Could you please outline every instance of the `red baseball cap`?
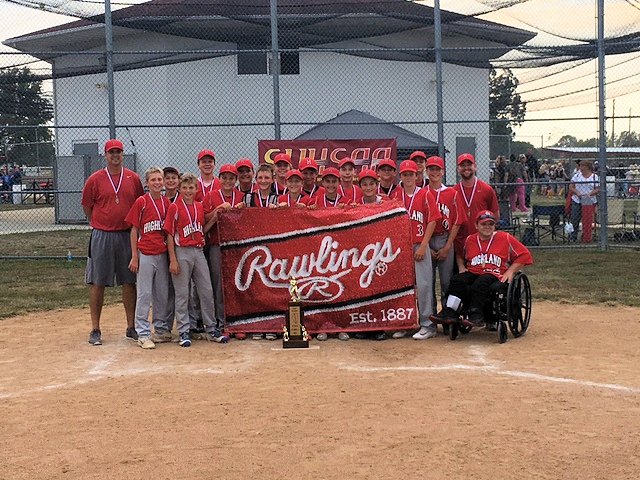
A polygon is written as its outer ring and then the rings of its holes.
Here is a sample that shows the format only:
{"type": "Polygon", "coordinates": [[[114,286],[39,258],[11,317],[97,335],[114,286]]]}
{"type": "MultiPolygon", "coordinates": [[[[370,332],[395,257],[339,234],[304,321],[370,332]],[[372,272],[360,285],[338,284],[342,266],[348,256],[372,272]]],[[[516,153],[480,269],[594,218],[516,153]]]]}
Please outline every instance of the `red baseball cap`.
{"type": "Polygon", "coordinates": [[[303,179],[303,175],[302,174],[299,170],[295,169],[293,170],[288,171],[285,177],[286,180],[290,179],[291,177],[296,176],[300,178],[301,179],[303,179]]]}
{"type": "Polygon", "coordinates": [[[231,173],[237,176],[238,174],[237,170],[235,165],[231,164],[225,164],[220,168],[219,175],[220,176],[224,173],[231,173]]]}
{"type": "Polygon", "coordinates": [[[342,168],[345,165],[349,163],[350,163],[355,167],[356,165],[354,160],[350,157],[346,157],[339,161],[339,163],[338,168],[342,168]]]}
{"type": "Polygon", "coordinates": [[[123,143],[120,140],[116,139],[109,139],[105,144],[105,145],[104,149],[105,153],[113,149],[118,149],[124,151],[123,143]]]}
{"type": "Polygon", "coordinates": [[[165,175],[169,173],[176,174],[174,175],[180,176],[179,172],[176,167],[168,166],[163,168],[163,174],[165,175]]]}
{"type": "Polygon", "coordinates": [[[329,168],[324,169],[322,173],[322,177],[324,178],[328,176],[334,176],[339,179],[340,178],[340,174],[338,170],[336,168],[332,167],[327,167],[329,168]]]}
{"type": "Polygon", "coordinates": [[[409,172],[417,173],[417,166],[415,162],[411,160],[405,160],[401,162],[400,167],[399,169],[400,173],[409,172]]]}
{"type": "Polygon", "coordinates": [[[376,165],[376,169],[378,169],[383,166],[388,166],[394,169],[394,170],[398,168],[395,161],[389,158],[385,158],[381,160],[380,160],[378,164],[376,165]]]}
{"type": "Polygon", "coordinates": [[[197,157],[198,162],[203,158],[207,156],[209,156],[215,160],[215,153],[211,150],[205,149],[201,151],[200,151],[197,157]]]}
{"type": "Polygon", "coordinates": [[[424,158],[425,160],[427,159],[427,155],[424,152],[420,151],[415,151],[411,153],[409,157],[409,160],[415,161],[416,158],[424,158]]]}
{"type": "Polygon", "coordinates": [[[237,161],[235,165],[236,169],[238,169],[242,167],[246,167],[251,169],[252,171],[254,167],[253,163],[250,159],[244,158],[242,158],[237,161]]]}
{"type": "Polygon", "coordinates": [[[488,210],[482,210],[477,214],[476,219],[476,223],[484,223],[484,221],[489,220],[493,222],[494,223],[496,223],[496,220],[495,216],[493,212],[488,210]]]}
{"type": "Polygon", "coordinates": [[[368,178],[372,178],[376,180],[377,181],[378,180],[378,176],[376,172],[374,170],[370,169],[364,169],[359,173],[358,177],[358,181],[361,182],[363,179],[368,178]]]}
{"type": "Polygon", "coordinates": [[[437,156],[432,156],[428,158],[426,162],[426,166],[427,168],[431,166],[436,166],[442,169],[444,169],[444,161],[441,157],[437,156]]]}
{"type": "Polygon", "coordinates": [[[279,162],[285,162],[289,164],[290,165],[292,165],[291,160],[291,158],[288,154],[284,153],[278,153],[274,158],[274,165],[278,163],[279,162]]]}
{"type": "Polygon", "coordinates": [[[464,153],[460,155],[459,155],[457,159],[457,164],[459,165],[464,162],[469,161],[473,164],[475,164],[475,159],[473,155],[469,153],[464,153]]]}
{"type": "Polygon", "coordinates": [[[317,162],[312,158],[310,158],[306,157],[308,158],[303,158],[300,160],[298,170],[302,171],[306,169],[312,169],[316,171],[318,171],[318,167],[317,162]]]}

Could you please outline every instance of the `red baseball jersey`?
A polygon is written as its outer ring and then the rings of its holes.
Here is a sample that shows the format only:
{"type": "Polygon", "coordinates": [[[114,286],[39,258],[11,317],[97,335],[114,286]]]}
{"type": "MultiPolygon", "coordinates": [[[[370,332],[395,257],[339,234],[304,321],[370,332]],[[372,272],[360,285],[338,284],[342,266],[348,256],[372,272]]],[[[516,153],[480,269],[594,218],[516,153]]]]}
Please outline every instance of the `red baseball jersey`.
{"type": "Polygon", "coordinates": [[[345,189],[341,184],[338,188],[338,193],[341,198],[340,202],[346,204],[356,203],[360,203],[362,196],[362,192],[359,186],[354,184],[351,188],[345,189]]]}
{"type": "Polygon", "coordinates": [[[491,274],[499,278],[509,267],[512,263],[520,263],[524,265],[529,265],[533,263],[533,259],[529,250],[519,241],[513,236],[507,232],[497,230],[489,240],[480,240],[478,233],[471,234],[465,241],[464,252],[465,263],[468,271],[478,275],[487,274],[491,274]]]}
{"type": "MultiPolygon", "coordinates": [[[[242,192],[235,188],[234,188],[229,195],[225,195],[222,190],[215,190],[208,193],[205,197],[203,204],[203,208],[205,215],[212,212],[221,205],[228,202],[230,204],[234,207],[239,203],[243,201],[244,195],[242,192]]],[[[206,237],[206,243],[209,245],[219,245],[218,223],[215,222],[206,237]]]]}
{"type": "Polygon", "coordinates": [[[311,199],[315,199],[318,196],[323,194],[324,192],[324,187],[320,187],[316,185],[315,184],[311,190],[307,190],[303,188],[303,193],[311,199]]]}
{"type": "Polygon", "coordinates": [[[398,188],[393,193],[391,198],[400,200],[409,214],[411,221],[411,228],[414,245],[421,243],[424,237],[427,224],[433,221],[437,221],[441,219],[441,215],[435,203],[435,199],[428,194],[426,189],[416,187],[412,195],[407,194],[403,188],[398,188]]]}
{"type": "Polygon", "coordinates": [[[488,184],[476,178],[473,187],[463,187],[462,182],[456,184],[454,188],[460,197],[463,208],[463,221],[455,242],[456,248],[456,252],[461,252],[467,236],[476,232],[475,219],[478,213],[483,210],[491,210],[494,214],[499,215],[499,206],[495,190],[488,184]]]}
{"type": "Polygon", "coordinates": [[[278,203],[287,203],[288,206],[293,206],[298,203],[305,205],[309,205],[311,199],[303,193],[298,199],[297,202],[292,198],[290,193],[286,193],[288,194],[278,196],[278,203]]]}
{"type": "Polygon", "coordinates": [[[449,233],[451,229],[454,225],[461,225],[464,220],[463,211],[464,213],[464,206],[460,201],[459,195],[455,189],[443,185],[440,189],[436,191],[428,186],[426,188],[430,196],[433,197],[437,207],[441,214],[442,218],[436,224],[434,235],[439,235],[449,233]]]}
{"type": "Polygon", "coordinates": [[[129,225],[138,229],[138,250],[146,255],[156,255],[161,254],[167,251],[165,234],[163,228],[167,212],[171,203],[169,199],[163,196],[155,200],[148,192],[147,194],[137,199],[128,214],[125,220],[129,225]]]}
{"type": "Polygon", "coordinates": [[[276,181],[274,181],[272,185],[272,192],[279,196],[282,195],[286,194],[288,190],[286,186],[281,184],[276,181]]]}
{"type": "Polygon", "coordinates": [[[172,235],[176,246],[187,247],[204,247],[205,243],[205,239],[203,234],[204,216],[204,210],[201,202],[194,201],[193,204],[186,204],[181,197],[176,202],[170,205],[164,225],[164,230],[168,235],[172,235]]]}
{"type": "Polygon", "coordinates": [[[250,188],[246,190],[243,190],[240,185],[239,182],[236,186],[237,189],[244,194],[252,193],[255,192],[259,191],[259,187],[256,182],[252,182],[250,188]]]}
{"type": "Polygon", "coordinates": [[[318,208],[326,208],[335,207],[341,204],[341,196],[338,194],[335,199],[331,200],[326,197],[326,192],[322,191],[324,192],[309,201],[308,205],[314,205],[318,208]]]}
{"type": "Polygon", "coordinates": [[[379,184],[377,190],[378,194],[382,195],[386,195],[391,198],[392,193],[398,188],[398,184],[393,184],[387,188],[379,184]]]}
{"type": "Polygon", "coordinates": [[[215,190],[219,190],[221,187],[219,179],[215,178],[210,185],[205,185],[201,178],[198,178],[198,187],[197,192],[195,197],[195,201],[202,202],[204,201],[204,197],[210,192],[215,190]]]}
{"type": "Polygon", "coordinates": [[[111,175],[105,167],[93,173],[87,180],[83,188],[81,202],[82,206],[92,209],[90,225],[94,228],[106,231],[122,231],[130,228],[125,219],[137,198],[145,193],[139,176],[131,170],[123,168],[121,174],[111,175]]]}

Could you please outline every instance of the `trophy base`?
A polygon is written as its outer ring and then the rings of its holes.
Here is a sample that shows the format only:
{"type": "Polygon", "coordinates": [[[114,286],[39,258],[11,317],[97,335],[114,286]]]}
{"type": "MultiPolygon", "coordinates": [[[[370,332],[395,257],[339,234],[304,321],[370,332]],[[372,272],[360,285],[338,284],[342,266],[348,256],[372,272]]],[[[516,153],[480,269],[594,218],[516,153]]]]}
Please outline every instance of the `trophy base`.
{"type": "Polygon", "coordinates": [[[283,341],[283,349],[304,348],[309,348],[309,343],[308,341],[300,340],[291,340],[287,341],[283,341]]]}
{"type": "Polygon", "coordinates": [[[309,348],[309,339],[303,323],[304,313],[301,305],[299,301],[290,301],[285,317],[285,325],[283,328],[283,349],[305,348],[309,348]]]}

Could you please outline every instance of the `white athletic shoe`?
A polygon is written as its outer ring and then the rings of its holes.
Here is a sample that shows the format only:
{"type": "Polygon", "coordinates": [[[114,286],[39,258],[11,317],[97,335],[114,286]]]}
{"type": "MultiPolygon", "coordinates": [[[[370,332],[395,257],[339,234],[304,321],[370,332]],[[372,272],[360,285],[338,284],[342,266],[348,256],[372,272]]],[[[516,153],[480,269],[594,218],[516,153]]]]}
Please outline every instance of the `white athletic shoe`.
{"type": "Polygon", "coordinates": [[[434,325],[429,327],[421,327],[420,330],[413,335],[412,338],[416,340],[425,340],[436,336],[437,335],[437,331],[434,325]]]}
{"type": "Polygon", "coordinates": [[[138,344],[141,348],[146,349],[154,349],[155,345],[151,338],[147,337],[140,337],[137,341],[138,344]]]}
{"type": "Polygon", "coordinates": [[[392,338],[395,339],[405,338],[407,332],[403,330],[399,331],[397,331],[392,334],[392,338]]]}

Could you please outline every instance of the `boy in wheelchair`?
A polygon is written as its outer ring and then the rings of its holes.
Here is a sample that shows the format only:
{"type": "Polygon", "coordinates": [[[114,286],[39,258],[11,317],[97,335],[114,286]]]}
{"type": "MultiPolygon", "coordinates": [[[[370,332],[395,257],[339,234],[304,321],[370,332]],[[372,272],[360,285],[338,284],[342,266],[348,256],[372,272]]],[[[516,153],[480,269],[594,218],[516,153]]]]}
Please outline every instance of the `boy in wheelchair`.
{"type": "Polygon", "coordinates": [[[467,237],[462,256],[458,255],[456,259],[460,272],[452,277],[446,296],[446,302],[441,312],[432,316],[433,323],[449,324],[457,322],[462,314],[467,314],[462,321],[463,325],[470,327],[482,326],[485,321],[484,316],[485,308],[492,297],[493,292],[498,291],[501,283],[507,284],[513,280],[515,274],[525,266],[533,263],[533,258],[528,248],[508,232],[496,231],[496,218],[490,210],[479,211],[476,217],[477,232],[467,237]]]}

